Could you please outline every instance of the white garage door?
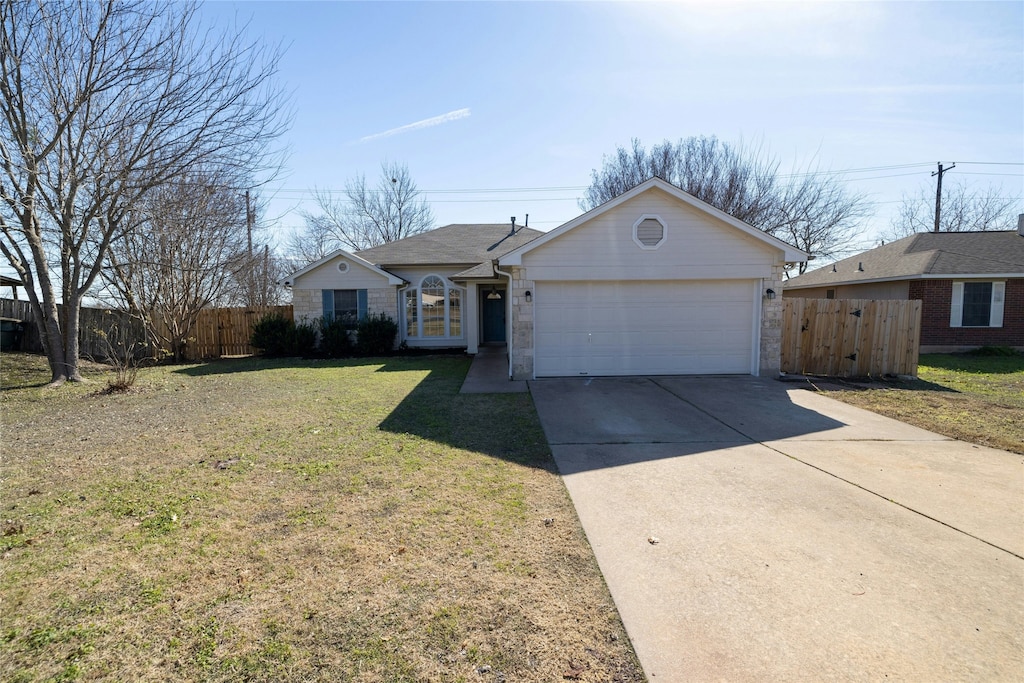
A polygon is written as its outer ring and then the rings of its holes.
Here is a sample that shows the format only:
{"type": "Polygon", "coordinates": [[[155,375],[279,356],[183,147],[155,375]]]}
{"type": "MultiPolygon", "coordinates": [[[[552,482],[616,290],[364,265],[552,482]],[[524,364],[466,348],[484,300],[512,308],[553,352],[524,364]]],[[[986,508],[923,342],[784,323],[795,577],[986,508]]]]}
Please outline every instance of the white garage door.
{"type": "Polygon", "coordinates": [[[578,282],[536,282],[535,311],[535,376],[701,374],[748,374],[753,371],[754,307],[759,290],[757,281],[734,281],[578,282]]]}

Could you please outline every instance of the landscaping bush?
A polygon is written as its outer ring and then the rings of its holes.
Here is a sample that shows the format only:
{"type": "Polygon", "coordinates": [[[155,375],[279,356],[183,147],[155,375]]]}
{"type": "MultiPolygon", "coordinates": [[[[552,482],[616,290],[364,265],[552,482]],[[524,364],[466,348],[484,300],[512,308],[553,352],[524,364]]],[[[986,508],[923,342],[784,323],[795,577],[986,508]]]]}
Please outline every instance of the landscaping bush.
{"type": "Polygon", "coordinates": [[[317,326],[303,322],[296,325],[294,321],[279,314],[269,314],[254,324],[250,342],[252,346],[260,350],[264,356],[271,357],[294,356],[307,356],[312,354],[315,349],[317,340],[317,326]]]}
{"type": "Polygon", "coordinates": [[[350,331],[343,320],[337,318],[330,320],[323,318],[319,319],[320,334],[320,351],[329,358],[338,358],[351,356],[353,352],[353,344],[350,331]]]}
{"type": "Polygon", "coordinates": [[[307,357],[313,354],[317,345],[317,336],[318,332],[317,325],[303,322],[295,325],[293,341],[290,355],[296,355],[307,357]]]}
{"type": "Polygon", "coordinates": [[[397,324],[388,316],[382,313],[369,315],[358,323],[357,330],[357,347],[359,352],[364,355],[381,355],[389,353],[393,350],[395,338],[398,332],[397,324]]]}

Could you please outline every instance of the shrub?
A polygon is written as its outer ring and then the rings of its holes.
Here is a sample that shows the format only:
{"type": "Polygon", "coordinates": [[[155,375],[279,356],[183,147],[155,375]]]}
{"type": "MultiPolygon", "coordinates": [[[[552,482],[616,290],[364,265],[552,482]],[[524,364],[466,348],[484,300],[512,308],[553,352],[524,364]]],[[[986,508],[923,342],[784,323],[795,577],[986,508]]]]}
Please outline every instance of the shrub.
{"type": "Polygon", "coordinates": [[[296,335],[296,326],[294,321],[279,314],[271,314],[262,318],[253,325],[250,341],[251,345],[261,351],[263,355],[270,357],[278,357],[294,354],[296,335]]]}
{"type": "Polygon", "coordinates": [[[330,320],[322,317],[319,321],[320,333],[320,349],[323,354],[332,358],[346,357],[352,355],[353,347],[350,330],[346,326],[344,321],[337,318],[330,320]]]}
{"type": "Polygon", "coordinates": [[[386,354],[392,351],[398,331],[397,324],[388,316],[382,313],[369,315],[358,323],[357,332],[357,347],[360,353],[366,355],[379,355],[386,354]]]}
{"type": "Polygon", "coordinates": [[[291,350],[291,355],[309,356],[313,354],[317,344],[317,325],[303,322],[295,325],[295,328],[291,350]]]}

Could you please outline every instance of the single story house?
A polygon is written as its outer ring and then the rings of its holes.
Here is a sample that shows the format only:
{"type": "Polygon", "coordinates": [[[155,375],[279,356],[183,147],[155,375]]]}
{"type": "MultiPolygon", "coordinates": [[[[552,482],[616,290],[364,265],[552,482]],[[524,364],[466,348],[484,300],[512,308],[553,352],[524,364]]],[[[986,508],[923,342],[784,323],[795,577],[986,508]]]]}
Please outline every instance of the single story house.
{"type": "Polygon", "coordinates": [[[1022,216],[1021,227],[1016,231],[919,233],[884,245],[788,280],[784,288],[785,297],[856,299],[905,299],[922,301],[921,353],[962,351],[985,346],[1008,346],[1024,349],[1024,220],[1022,216]]]}
{"type": "Polygon", "coordinates": [[[719,373],[769,375],[779,372],[781,347],[781,282],[786,264],[806,261],[805,253],[697,199],[657,177],[547,233],[505,225],[451,225],[356,253],[339,251],[289,276],[284,283],[291,286],[296,320],[343,314],[387,313],[399,323],[399,341],[411,347],[458,347],[475,354],[481,344],[507,344],[510,376],[516,379],[561,376],[708,374],[719,373]]]}

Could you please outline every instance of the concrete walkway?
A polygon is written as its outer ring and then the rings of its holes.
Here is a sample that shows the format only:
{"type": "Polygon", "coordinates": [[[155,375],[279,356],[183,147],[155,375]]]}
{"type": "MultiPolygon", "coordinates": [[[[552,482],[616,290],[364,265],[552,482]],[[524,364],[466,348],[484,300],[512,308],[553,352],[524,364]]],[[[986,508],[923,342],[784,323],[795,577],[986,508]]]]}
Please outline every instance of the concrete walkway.
{"type": "Polygon", "coordinates": [[[749,376],[544,380],[529,384],[553,454],[642,665],[651,681],[758,680],[1022,680],[1024,666],[1024,457],[951,440],[779,382],[749,376]]]}
{"type": "Polygon", "coordinates": [[[509,379],[509,371],[507,349],[505,344],[481,346],[474,358],[459,393],[522,393],[528,391],[527,381],[514,381],[509,379]]]}

